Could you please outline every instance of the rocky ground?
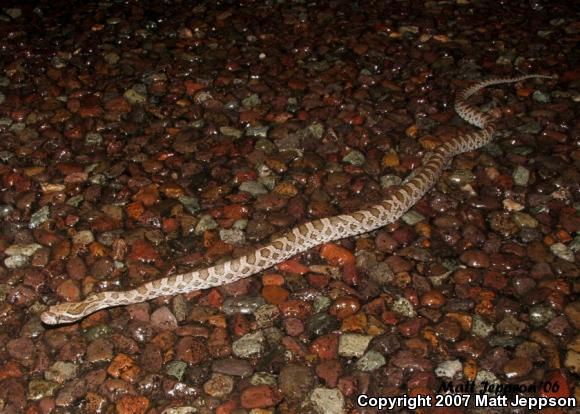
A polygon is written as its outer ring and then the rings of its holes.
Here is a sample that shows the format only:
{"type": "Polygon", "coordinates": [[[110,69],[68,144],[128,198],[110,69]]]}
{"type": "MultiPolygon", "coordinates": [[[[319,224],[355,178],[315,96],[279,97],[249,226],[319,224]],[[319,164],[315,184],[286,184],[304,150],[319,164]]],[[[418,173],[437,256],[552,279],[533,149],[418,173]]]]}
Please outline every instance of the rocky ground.
{"type": "MultiPolygon", "coordinates": [[[[580,269],[580,110],[580,17],[574,1],[364,1],[72,2],[46,0],[35,3],[2,2],[0,14],[0,412],[5,413],[369,413],[377,410],[357,405],[357,396],[438,395],[441,384],[472,381],[540,387],[520,396],[580,397],[580,269]],[[38,315],[52,303],[80,300],[92,292],[123,289],[246,253],[275,234],[312,219],[350,212],[383,198],[438,145],[472,129],[451,109],[455,92],[478,79],[532,72],[559,75],[557,80],[542,79],[491,88],[471,100],[501,121],[496,143],[456,158],[432,191],[399,221],[373,233],[318,247],[272,269],[227,286],[98,312],[77,323],[58,327],[43,326],[38,315]]],[[[443,413],[530,412],[524,408],[468,408],[459,406],[422,411],[443,413]]],[[[570,408],[552,408],[544,413],[575,412],[570,408]]]]}

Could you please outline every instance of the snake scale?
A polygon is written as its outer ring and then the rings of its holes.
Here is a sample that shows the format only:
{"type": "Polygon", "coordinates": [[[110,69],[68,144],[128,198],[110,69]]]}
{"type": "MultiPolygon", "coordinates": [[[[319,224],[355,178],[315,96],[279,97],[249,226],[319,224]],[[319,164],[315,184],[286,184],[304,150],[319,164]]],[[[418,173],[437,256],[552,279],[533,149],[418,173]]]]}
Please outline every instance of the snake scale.
{"type": "Polygon", "coordinates": [[[294,228],[278,238],[246,255],[203,269],[164,278],[147,283],[135,289],[121,292],[103,292],[90,295],[82,301],[73,303],[63,303],[52,306],[41,314],[41,320],[47,324],[58,324],[74,322],[98,310],[115,306],[134,304],[162,296],[179,294],[222,285],[250,276],[320,244],[368,232],[384,226],[397,220],[431,189],[442,173],[448,161],[457,154],[476,149],[490,142],[496,127],[492,118],[467,102],[468,98],[483,88],[491,85],[517,82],[530,78],[553,78],[549,76],[532,74],[509,78],[494,78],[478,82],[458,93],[454,107],[458,115],[470,124],[479,128],[477,131],[460,135],[436,148],[421,167],[411,173],[394,193],[379,203],[366,209],[347,214],[311,221],[294,228]]]}

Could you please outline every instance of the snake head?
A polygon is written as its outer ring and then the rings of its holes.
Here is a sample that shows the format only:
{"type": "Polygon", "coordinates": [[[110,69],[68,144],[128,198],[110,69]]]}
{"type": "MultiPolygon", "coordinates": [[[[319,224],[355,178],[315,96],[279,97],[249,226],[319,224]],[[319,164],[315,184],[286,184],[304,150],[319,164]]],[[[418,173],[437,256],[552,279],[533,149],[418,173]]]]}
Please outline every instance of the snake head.
{"type": "Polygon", "coordinates": [[[81,302],[63,303],[51,306],[44,312],[40,316],[42,322],[48,325],[55,325],[75,322],[100,309],[102,304],[103,296],[102,294],[95,294],[91,295],[81,302]]]}
{"type": "Polygon", "coordinates": [[[59,310],[57,306],[51,306],[47,311],[43,312],[40,316],[42,322],[48,325],[55,325],[76,322],[79,318],[75,315],[71,314],[65,311],[59,310]]]}

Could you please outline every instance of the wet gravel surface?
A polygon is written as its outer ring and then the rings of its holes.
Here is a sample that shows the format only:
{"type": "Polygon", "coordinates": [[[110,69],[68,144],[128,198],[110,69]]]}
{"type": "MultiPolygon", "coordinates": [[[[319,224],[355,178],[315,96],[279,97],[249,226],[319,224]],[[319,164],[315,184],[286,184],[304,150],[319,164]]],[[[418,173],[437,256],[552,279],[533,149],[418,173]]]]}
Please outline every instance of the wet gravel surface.
{"type": "MultiPolygon", "coordinates": [[[[356,405],[357,395],[390,396],[436,394],[442,383],[559,384],[521,396],[580,396],[580,267],[580,178],[579,63],[580,17],[572,1],[409,1],[386,2],[171,2],[43,2],[25,7],[3,3],[0,16],[0,413],[315,413],[376,412],[356,405]],[[81,299],[92,292],[122,289],[246,253],[275,234],[311,219],[349,212],[385,197],[436,146],[471,128],[452,111],[454,92],[477,79],[523,73],[558,74],[559,80],[535,80],[490,89],[472,100],[501,120],[497,142],[456,158],[432,191],[398,222],[376,232],[319,247],[265,272],[227,286],[98,312],[69,326],[45,327],[38,316],[50,304],[81,299]]],[[[427,412],[529,412],[525,409],[457,408],[427,412]]],[[[550,413],[573,412],[562,407],[550,413]]]]}

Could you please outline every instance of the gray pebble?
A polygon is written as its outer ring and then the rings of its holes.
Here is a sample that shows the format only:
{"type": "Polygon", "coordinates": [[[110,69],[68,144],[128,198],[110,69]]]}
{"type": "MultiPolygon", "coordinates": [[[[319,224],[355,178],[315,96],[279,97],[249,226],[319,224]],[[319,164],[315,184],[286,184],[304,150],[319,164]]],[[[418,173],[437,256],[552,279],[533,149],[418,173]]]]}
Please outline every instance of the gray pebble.
{"type": "Polygon", "coordinates": [[[368,335],[349,333],[340,335],[339,340],[338,355],[345,357],[361,357],[366,350],[373,336],[368,335]]]}
{"type": "Polygon", "coordinates": [[[278,318],[280,314],[279,308],[277,306],[270,304],[266,304],[261,306],[256,310],[254,314],[258,328],[263,328],[272,326],[278,318]]]}
{"type": "Polygon", "coordinates": [[[228,375],[235,376],[246,377],[253,374],[253,369],[251,365],[248,361],[240,359],[228,358],[214,361],[212,365],[212,371],[217,372],[228,375]]]}
{"type": "Polygon", "coordinates": [[[229,244],[245,244],[245,236],[244,232],[238,229],[220,229],[219,233],[221,240],[229,244]]]}
{"type": "Polygon", "coordinates": [[[462,372],[463,367],[461,361],[457,359],[445,361],[439,364],[435,369],[435,375],[442,378],[453,379],[455,375],[462,372]]]}
{"type": "Polygon", "coordinates": [[[529,312],[529,316],[530,322],[535,328],[540,327],[546,324],[556,316],[556,313],[550,308],[546,306],[537,305],[531,307],[529,312]]]}
{"type": "Polygon", "coordinates": [[[166,365],[165,371],[167,375],[171,376],[175,378],[179,381],[181,381],[184,375],[185,371],[187,367],[187,363],[186,363],[182,361],[173,361],[166,365]]]}
{"type": "Polygon", "coordinates": [[[4,252],[6,255],[11,256],[21,255],[22,256],[32,256],[38,250],[42,248],[41,244],[35,243],[29,244],[15,244],[8,247],[4,252]]]}
{"type": "Polygon", "coordinates": [[[365,157],[361,152],[356,150],[352,150],[344,157],[343,157],[342,161],[350,164],[356,166],[363,166],[366,160],[365,157]]]}
{"type": "Polygon", "coordinates": [[[46,380],[62,384],[76,377],[77,375],[77,367],[74,363],[61,361],[56,361],[48,370],[44,371],[44,377],[46,380]]]}
{"type": "Polygon", "coordinates": [[[267,126],[248,126],[246,129],[246,135],[252,137],[260,138],[264,139],[267,138],[269,127],[267,126]]]}
{"type": "Polygon", "coordinates": [[[232,346],[232,350],[235,356],[242,358],[248,358],[259,355],[263,353],[265,348],[265,339],[264,335],[262,331],[256,331],[243,336],[239,339],[233,342],[232,346]]]}
{"type": "Polygon", "coordinates": [[[48,206],[43,207],[32,214],[29,223],[29,228],[33,229],[38,227],[42,224],[47,221],[49,217],[50,211],[48,206]]]}
{"type": "Polygon", "coordinates": [[[251,314],[255,312],[260,306],[264,305],[265,301],[262,297],[256,296],[258,297],[242,297],[238,298],[234,297],[227,297],[224,301],[222,305],[222,310],[225,314],[229,316],[233,315],[237,313],[247,314],[251,314]]]}
{"type": "Polygon", "coordinates": [[[574,254],[567,246],[562,243],[555,243],[550,246],[550,248],[551,252],[556,256],[560,258],[569,262],[574,262],[575,258],[574,254]]]}
{"type": "Polygon", "coordinates": [[[6,258],[4,261],[6,268],[11,269],[15,269],[23,267],[28,265],[30,258],[26,256],[18,255],[14,255],[16,256],[11,256],[6,258]]]}
{"type": "Polygon", "coordinates": [[[337,389],[319,388],[315,388],[310,395],[310,400],[316,410],[320,414],[343,414],[345,411],[345,402],[342,393],[337,389]]]}
{"type": "Polygon", "coordinates": [[[199,235],[203,233],[207,230],[209,230],[214,229],[218,227],[218,223],[208,214],[203,214],[200,218],[195,228],[195,234],[199,235]]]}
{"type": "Polygon", "coordinates": [[[405,297],[400,297],[395,300],[391,306],[392,310],[404,316],[409,317],[413,317],[417,314],[411,302],[409,302],[405,297]]]}
{"type": "Polygon", "coordinates": [[[380,353],[376,351],[369,350],[357,361],[356,365],[357,369],[367,372],[369,371],[373,371],[381,367],[386,364],[385,357],[380,353]]]}
{"type": "Polygon", "coordinates": [[[254,196],[260,195],[263,194],[267,194],[268,192],[264,185],[262,183],[255,181],[244,181],[239,187],[240,191],[248,192],[249,193],[254,196]]]}
{"type": "Polygon", "coordinates": [[[39,400],[43,398],[53,396],[58,386],[56,383],[49,381],[37,379],[34,379],[29,382],[28,387],[28,400],[39,400]]]}

